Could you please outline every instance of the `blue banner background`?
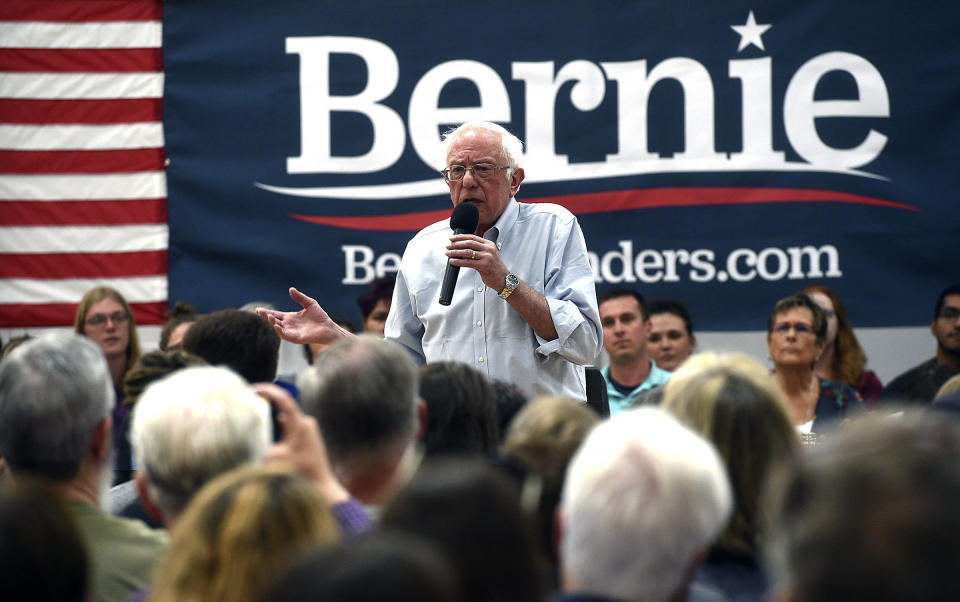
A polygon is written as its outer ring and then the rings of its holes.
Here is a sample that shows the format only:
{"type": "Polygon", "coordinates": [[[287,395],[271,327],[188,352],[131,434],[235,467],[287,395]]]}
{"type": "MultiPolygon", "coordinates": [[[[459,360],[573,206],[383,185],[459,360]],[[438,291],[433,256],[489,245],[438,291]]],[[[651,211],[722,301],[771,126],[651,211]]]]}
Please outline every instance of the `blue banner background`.
{"type": "MultiPolygon", "coordinates": [[[[794,202],[672,206],[579,214],[589,249],[601,258],[629,240],[635,255],[643,250],[713,250],[718,273],[733,250],[834,246],[843,276],[764,279],[695,282],[681,265],[676,282],[598,282],[598,292],[613,284],[635,286],[647,296],[686,300],[700,330],[760,330],[774,301],[813,281],[836,289],[858,327],[905,326],[929,323],[936,292],[960,276],[951,258],[958,256],[957,142],[960,138],[960,4],[943,2],[729,2],[722,5],[699,2],[499,2],[454,6],[433,2],[282,2],[208,0],[164,3],[164,104],[170,231],[170,300],[187,300],[204,311],[263,299],[290,308],[286,290],[291,284],[317,297],[327,310],[360,318],[354,301],[366,285],[346,285],[343,246],[366,245],[377,255],[401,252],[414,231],[370,231],[319,225],[294,219],[291,215],[374,217],[451,209],[444,194],[383,200],[297,197],[263,190],[254,183],[293,188],[388,185],[440,177],[413,149],[408,131],[401,158],[388,168],[367,173],[287,173],[287,158],[301,154],[300,56],[286,53],[286,39],[301,36],[347,36],[382,41],[398,57],[399,83],[382,102],[407,122],[411,93],[426,72],[445,61],[468,59],[493,67],[508,92],[511,119],[503,124],[523,139],[527,138],[526,84],[510,74],[514,62],[554,61],[555,72],[573,61],[612,62],[646,59],[649,70],[669,59],[685,56],[703,65],[712,79],[716,152],[735,153],[743,150],[742,83],[729,75],[731,61],[771,58],[772,146],[791,162],[803,162],[784,129],[784,91],[800,67],[819,54],[844,51],[866,59],[882,75],[889,99],[889,117],[829,117],[816,120],[822,141],[836,148],[856,147],[871,128],[888,137],[880,156],[858,169],[880,177],[809,171],[703,171],[641,174],[551,182],[553,174],[529,172],[518,200],[666,188],[767,188],[830,191],[890,201],[914,208],[813,201],[797,193],[794,202]],[[744,24],[749,11],[771,28],[762,35],[764,51],[752,45],[738,52],[740,37],[730,26],[744,24]]],[[[600,162],[618,150],[617,84],[608,78],[602,103],[586,112],[571,103],[572,83],[557,92],[554,126],[557,154],[567,154],[571,163],[600,162]]],[[[667,157],[684,151],[684,95],[678,83],[665,80],[654,87],[648,106],[648,151],[667,157]]],[[[330,139],[333,156],[362,156],[374,142],[370,120],[358,113],[334,113],[330,139]]],[[[364,62],[354,55],[334,55],[329,63],[332,95],[356,94],[369,84],[364,62]]],[[[840,71],[825,75],[816,88],[816,99],[857,99],[854,78],[840,71]]],[[[458,79],[444,88],[440,105],[458,107],[478,104],[477,87],[458,79]]],[[[620,262],[607,260],[615,276],[623,272],[620,262]]],[[[769,271],[776,271],[776,253],[771,252],[769,271]]]]}

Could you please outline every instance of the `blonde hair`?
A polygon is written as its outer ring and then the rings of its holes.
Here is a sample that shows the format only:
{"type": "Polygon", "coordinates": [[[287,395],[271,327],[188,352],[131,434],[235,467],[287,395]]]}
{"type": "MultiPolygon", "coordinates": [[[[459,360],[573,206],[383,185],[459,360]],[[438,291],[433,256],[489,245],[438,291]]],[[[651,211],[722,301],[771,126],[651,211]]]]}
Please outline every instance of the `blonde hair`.
{"type": "Polygon", "coordinates": [[[561,478],[571,458],[592,428],[600,421],[599,416],[583,403],[570,398],[551,396],[538,396],[525,405],[510,423],[503,446],[505,452],[520,459],[546,476],[561,478]]]}
{"type": "Polygon", "coordinates": [[[670,378],[662,402],[663,408],[713,443],[723,460],[733,489],[735,501],[734,513],[718,541],[718,547],[751,557],[757,555],[759,534],[769,522],[760,505],[760,498],[770,467],[776,461],[795,452],[798,441],[796,431],[790,420],[780,391],[767,371],[751,357],[741,354],[712,354],[699,354],[699,360],[689,361],[670,378]]]}
{"type": "Polygon", "coordinates": [[[237,469],[219,477],[202,489],[188,506],[176,528],[168,550],[158,571],[150,597],[151,602],[200,602],[210,600],[257,601],[271,583],[271,578],[283,571],[297,555],[315,545],[335,542],[339,538],[335,520],[312,484],[289,469],[262,465],[237,469]]]}
{"type": "Polygon", "coordinates": [[[76,333],[81,335],[86,336],[84,328],[87,315],[92,305],[108,298],[113,300],[120,304],[129,317],[129,337],[126,352],[126,370],[130,369],[139,359],[141,355],[141,349],[132,311],[127,301],[116,289],[106,286],[100,286],[86,292],[78,305],[75,317],[74,328],[76,333]]]}
{"type": "Polygon", "coordinates": [[[960,390],[960,373],[947,380],[940,388],[933,399],[936,400],[956,392],[960,390]]]}

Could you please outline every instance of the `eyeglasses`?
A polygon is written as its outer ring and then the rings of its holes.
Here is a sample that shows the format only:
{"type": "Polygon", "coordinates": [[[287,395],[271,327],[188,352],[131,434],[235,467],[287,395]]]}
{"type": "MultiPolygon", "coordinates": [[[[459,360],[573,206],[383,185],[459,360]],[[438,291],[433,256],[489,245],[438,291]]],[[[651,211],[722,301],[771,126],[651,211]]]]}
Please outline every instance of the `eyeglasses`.
{"type": "Polygon", "coordinates": [[[829,319],[835,317],[836,315],[836,311],[832,309],[825,309],[821,308],[825,318],[829,319]]]}
{"type": "Polygon", "coordinates": [[[497,170],[510,169],[510,165],[500,166],[487,163],[478,163],[471,167],[467,167],[462,165],[451,165],[441,171],[446,182],[454,182],[461,181],[465,176],[467,171],[471,171],[475,179],[484,180],[490,179],[497,170]]]}
{"type": "Polygon", "coordinates": [[[799,335],[808,335],[813,334],[813,326],[803,323],[792,323],[782,322],[774,325],[772,331],[777,334],[784,335],[788,333],[792,329],[799,335]]]}
{"type": "Polygon", "coordinates": [[[130,316],[126,312],[118,311],[110,315],[102,314],[97,314],[90,316],[85,320],[85,324],[92,327],[102,327],[106,324],[108,319],[118,326],[126,323],[130,320],[130,316]]]}
{"type": "Polygon", "coordinates": [[[955,321],[960,315],[960,309],[953,307],[948,306],[942,308],[938,316],[939,318],[944,319],[950,321],[955,321]]]}

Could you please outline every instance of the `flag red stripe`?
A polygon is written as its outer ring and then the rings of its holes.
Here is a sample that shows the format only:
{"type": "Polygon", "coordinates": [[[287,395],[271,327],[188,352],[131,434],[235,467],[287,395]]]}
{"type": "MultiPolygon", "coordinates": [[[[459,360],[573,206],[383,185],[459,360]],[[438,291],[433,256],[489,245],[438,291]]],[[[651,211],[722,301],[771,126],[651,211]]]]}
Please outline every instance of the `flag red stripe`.
{"type": "Polygon", "coordinates": [[[0,226],[59,226],[76,225],[80,226],[103,225],[164,224],[167,220],[167,201],[163,198],[156,199],[77,201],[8,201],[0,202],[0,226]]]}
{"type": "Polygon", "coordinates": [[[163,148],[140,149],[69,151],[0,151],[0,174],[79,174],[126,173],[163,170],[165,157],[163,148]]]}
{"type": "Polygon", "coordinates": [[[109,21],[159,21],[162,17],[161,3],[154,0],[49,0],[45,1],[29,0],[3,0],[0,4],[0,20],[11,21],[45,21],[68,22],[109,21]]]}
{"type": "Polygon", "coordinates": [[[167,266],[167,251],[140,251],[139,252],[95,253],[3,254],[0,264],[0,278],[28,278],[51,279],[82,278],[111,278],[165,275],[167,266]]]}
{"type": "Polygon", "coordinates": [[[160,48],[85,49],[33,49],[9,48],[0,50],[0,71],[45,73],[52,72],[82,72],[86,73],[113,72],[162,72],[162,53],[160,48]]]}
{"type": "Polygon", "coordinates": [[[89,99],[67,100],[29,99],[0,99],[0,123],[15,124],[89,124],[94,125],[143,122],[158,122],[162,120],[162,103],[160,98],[146,98],[142,99],[89,99]]]}
{"type": "MultiPolygon", "coordinates": [[[[26,304],[0,304],[0,328],[22,328],[72,326],[74,321],[78,303],[26,304]]],[[[167,302],[130,303],[135,323],[139,325],[160,325],[164,323],[164,317],[167,310],[167,302]]]]}

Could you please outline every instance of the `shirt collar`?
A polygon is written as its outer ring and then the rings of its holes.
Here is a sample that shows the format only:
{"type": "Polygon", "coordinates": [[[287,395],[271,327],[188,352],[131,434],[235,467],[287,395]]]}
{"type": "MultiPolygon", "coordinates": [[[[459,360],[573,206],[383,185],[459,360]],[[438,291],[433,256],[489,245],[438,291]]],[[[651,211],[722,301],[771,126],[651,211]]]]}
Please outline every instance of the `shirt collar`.
{"type": "Polygon", "coordinates": [[[509,237],[511,231],[517,220],[519,212],[519,204],[515,199],[515,197],[511,197],[505,209],[494,225],[483,234],[483,238],[502,244],[503,240],[509,237]]]}

